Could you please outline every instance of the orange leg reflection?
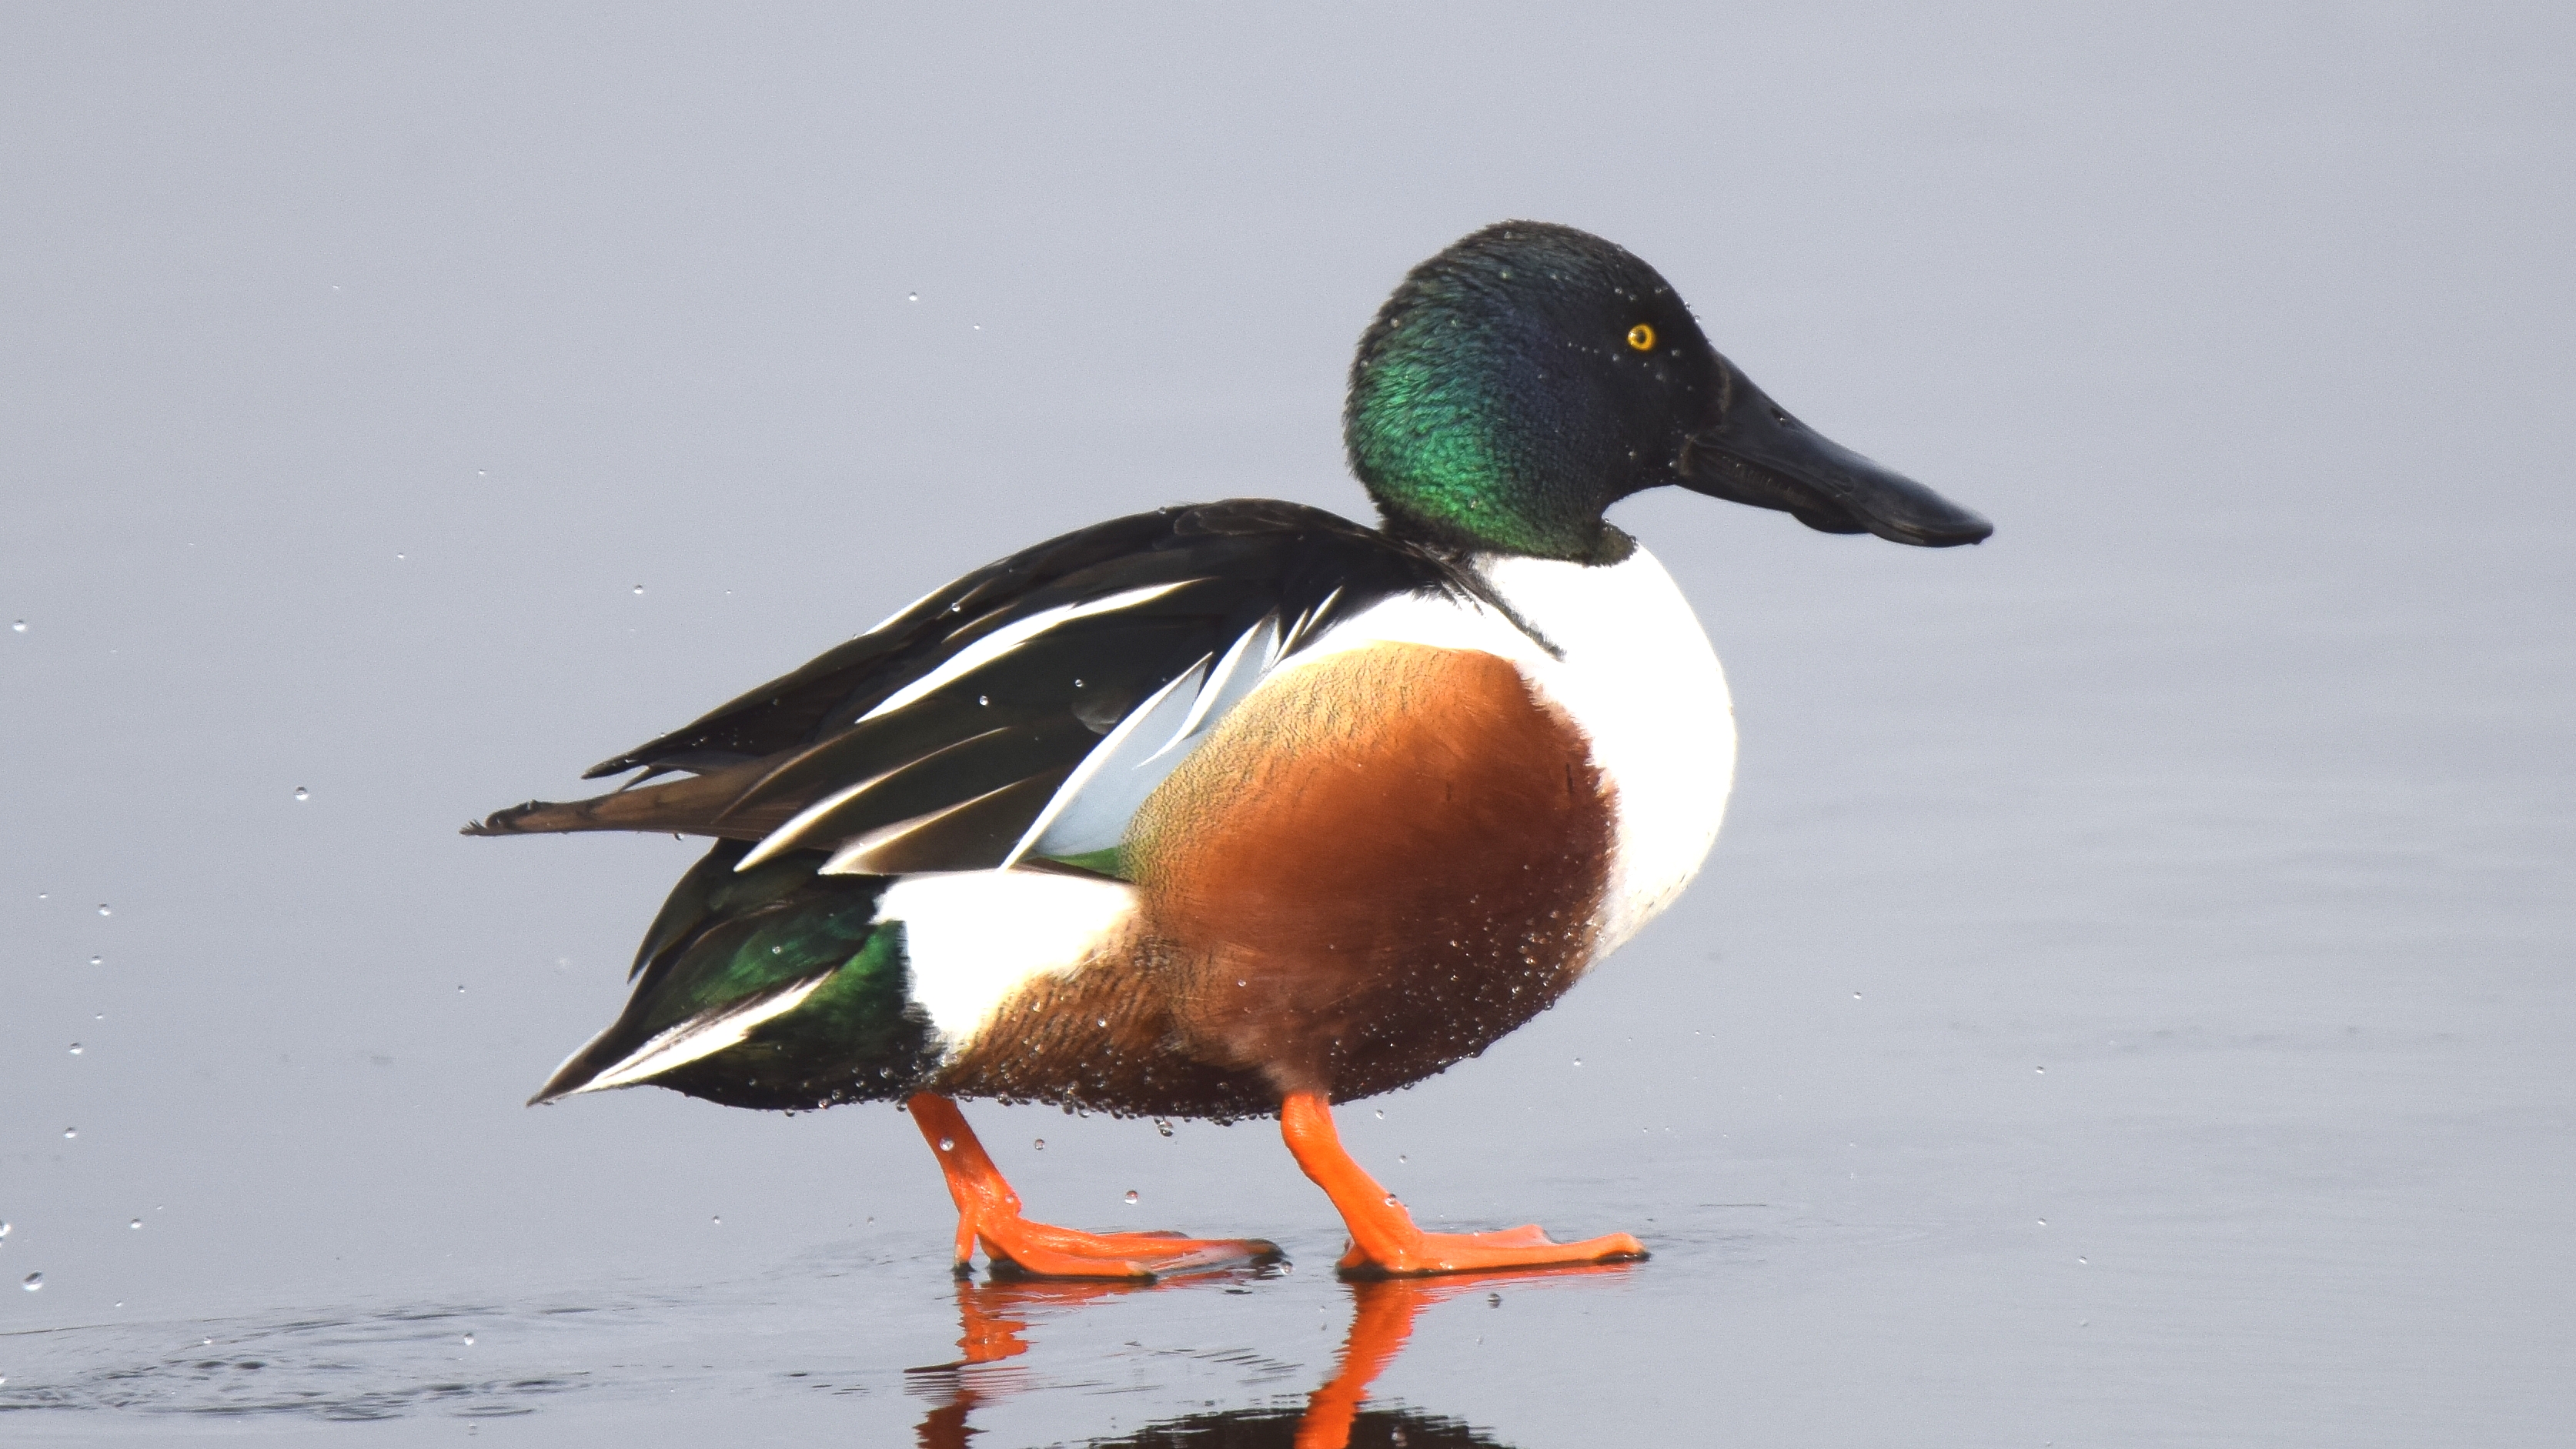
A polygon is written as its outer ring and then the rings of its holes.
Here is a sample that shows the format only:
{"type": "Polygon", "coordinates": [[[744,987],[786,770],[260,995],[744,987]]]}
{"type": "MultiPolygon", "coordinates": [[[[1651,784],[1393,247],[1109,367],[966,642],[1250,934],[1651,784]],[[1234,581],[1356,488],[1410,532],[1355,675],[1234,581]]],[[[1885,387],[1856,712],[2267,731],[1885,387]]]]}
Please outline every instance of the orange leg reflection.
{"type": "Polygon", "coordinates": [[[1025,1354],[1031,1346],[1021,1337],[1031,1326],[1030,1308],[1072,1307],[1131,1290],[1135,1285],[1128,1282],[1025,1280],[980,1285],[961,1279],[955,1287],[962,1333],[956,1343],[963,1357],[949,1364],[909,1371],[913,1374],[948,1378],[947,1400],[929,1411],[915,1430],[919,1449],[964,1449],[975,1430],[967,1424],[970,1411],[987,1396],[963,1370],[1025,1354]]]}
{"type": "Polygon", "coordinates": [[[1312,1394],[1294,1440],[1295,1449],[1346,1449],[1356,1417],[1370,1384],[1394,1362],[1408,1342],[1417,1316],[1423,1309],[1456,1297],[1506,1284],[1629,1271],[1624,1261],[1530,1272],[1452,1275],[1435,1278],[1391,1277],[1351,1281],[1355,1313],[1334,1376],[1312,1394]]]}
{"type": "Polygon", "coordinates": [[[1294,1441],[1295,1449],[1346,1449],[1351,1429],[1368,1386],[1394,1361],[1408,1341],[1419,1310],[1455,1291],[1454,1285],[1429,1286],[1417,1280],[1384,1279],[1352,1284],[1354,1315],[1334,1376],[1312,1394],[1294,1441]]]}
{"type": "Polygon", "coordinates": [[[1459,1234],[1426,1232],[1416,1227],[1407,1211],[1342,1148],[1325,1098],[1313,1093],[1289,1093],[1280,1112],[1283,1137],[1302,1170],[1324,1190],[1346,1221],[1352,1245],[1337,1266],[1346,1277],[1410,1276],[1595,1263],[1645,1258],[1646,1250],[1637,1239],[1623,1232],[1563,1245],[1552,1241],[1536,1225],[1491,1232],[1459,1234]]]}
{"type": "Polygon", "coordinates": [[[959,1215],[954,1265],[963,1274],[979,1241],[995,1269],[1034,1277],[1150,1280],[1161,1275],[1275,1260],[1279,1250],[1265,1239],[1199,1240],[1172,1233],[1083,1233],[1023,1218],[1020,1199],[991,1161],[953,1100],[921,1093],[907,1103],[920,1131],[936,1152],[959,1215]]]}
{"type": "MultiPolygon", "coordinates": [[[[1385,1278],[1350,1282],[1354,1315],[1332,1377],[1311,1394],[1294,1436],[1295,1449],[1346,1449],[1369,1386],[1393,1364],[1407,1344],[1420,1311],[1437,1303],[1504,1285],[1628,1271],[1625,1264],[1602,1264],[1511,1273],[1458,1274],[1434,1278],[1385,1278]]],[[[1006,1392],[1007,1380],[985,1380],[981,1390],[969,1369],[1026,1354],[1033,1309],[1070,1308],[1143,1287],[1133,1283],[1025,1280],[979,1284],[961,1280],[956,1289],[961,1325],[959,1361],[913,1372],[947,1379],[947,1399],[927,1413],[916,1430],[919,1449],[965,1449],[976,1431],[967,1421],[975,1405],[1006,1392]]],[[[1228,1411],[1212,1418],[1229,1422],[1245,1411],[1228,1411]]]]}

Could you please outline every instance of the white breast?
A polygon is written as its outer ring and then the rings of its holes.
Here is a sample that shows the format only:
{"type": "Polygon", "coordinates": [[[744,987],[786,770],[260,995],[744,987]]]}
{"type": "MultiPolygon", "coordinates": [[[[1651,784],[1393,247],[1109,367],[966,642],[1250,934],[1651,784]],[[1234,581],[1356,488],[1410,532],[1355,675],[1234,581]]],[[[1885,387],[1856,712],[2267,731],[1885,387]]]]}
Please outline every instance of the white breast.
{"type": "Polygon", "coordinates": [[[1549,698],[1565,709],[1591,741],[1594,762],[1616,792],[1617,850],[1594,959],[1609,953],[1671,903],[1697,874],[1716,838],[1732,783],[1737,733],[1721,667],[1694,613],[1665,569],[1641,546],[1620,564],[1599,567],[1505,555],[1483,555],[1475,565],[1500,598],[1562,655],[1554,657],[1497,612],[1478,605],[1411,597],[1390,600],[1335,628],[1287,662],[1286,667],[1377,642],[1408,642],[1489,652],[1509,659],[1549,698]]]}

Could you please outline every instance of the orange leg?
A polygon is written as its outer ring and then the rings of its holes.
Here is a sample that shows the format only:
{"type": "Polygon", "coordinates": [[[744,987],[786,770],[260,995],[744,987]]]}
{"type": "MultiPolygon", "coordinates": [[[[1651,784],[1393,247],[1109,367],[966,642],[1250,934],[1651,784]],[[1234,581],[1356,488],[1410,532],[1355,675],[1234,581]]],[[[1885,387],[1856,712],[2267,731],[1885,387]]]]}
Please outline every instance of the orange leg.
{"type": "Polygon", "coordinates": [[[1264,1240],[1199,1240],[1168,1232],[1087,1234],[1024,1219],[1019,1198],[985,1153],[953,1100],[930,1094],[912,1096],[907,1105],[923,1135],[937,1153],[949,1189],[959,1211],[955,1255],[956,1270],[963,1276],[979,1240],[995,1270],[1039,1277],[1139,1279],[1277,1259],[1277,1246],[1264,1240]]]}
{"type": "Polygon", "coordinates": [[[1637,1239],[1623,1232],[1567,1244],[1554,1243],[1535,1225],[1493,1232],[1462,1234],[1426,1233],[1415,1226],[1406,1210],[1342,1149],[1325,1097],[1314,1093],[1291,1093],[1284,1099],[1281,1115],[1283,1137],[1302,1170],[1325,1191],[1348,1225],[1352,1245],[1337,1265],[1342,1274],[1355,1277],[1412,1276],[1645,1258],[1647,1252],[1637,1239]]]}

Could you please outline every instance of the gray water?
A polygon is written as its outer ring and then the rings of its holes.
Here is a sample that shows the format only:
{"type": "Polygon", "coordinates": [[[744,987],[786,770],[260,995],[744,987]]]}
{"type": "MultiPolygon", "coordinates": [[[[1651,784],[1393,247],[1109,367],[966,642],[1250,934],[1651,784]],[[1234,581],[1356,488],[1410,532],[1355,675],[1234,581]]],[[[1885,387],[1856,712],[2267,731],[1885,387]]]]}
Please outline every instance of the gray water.
{"type": "Polygon", "coordinates": [[[1372,1310],[1414,1327],[1361,1406],[1353,1444],[2550,1444],[2576,1412],[2570,735],[2573,25],[2555,9],[2397,5],[2170,8],[2131,18],[2036,8],[1359,9],[1262,23],[1190,9],[912,20],[809,10],[14,8],[0,74],[0,622],[0,946],[0,1282],[1,1417],[11,1443],[299,1434],[399,1442],[1285,1443],[1367,1304],[1328,1273],[1340,1227],[1262,1124],[1178,1127],[970,1108],[1036,1213],[1068,1223],[1277,1237],[1295,1270],[1093,1294],[950,1282],[946,1195],[908,1120],[884,1107],[775,1118],[640,1090],[528,1112],[518,1102],[620,1004],[626,955],[691,848],[661,839],[459,840],[453,830],[804,659],[963,568],[1086,520],[1176,500],[1263,493],[1357,511],[1335,432],[1347,349],[1402,269],[1477,224],[1522,215],[1587,226],[1655,262],[1735,360],[1802,417],[1995,518],[1990,545],[1928,555],[1691,497],[1640,498],[1616,515],[1674,570],[1728,662],[1745,742],[1736,806],[1693,893],[1566,1001],[1477,1062],[1342,1115],[1351,1147],[1428,1218],[1641,1234],[1655,1257],[1617,1272],[1455,1284],[1372,1310]]]}

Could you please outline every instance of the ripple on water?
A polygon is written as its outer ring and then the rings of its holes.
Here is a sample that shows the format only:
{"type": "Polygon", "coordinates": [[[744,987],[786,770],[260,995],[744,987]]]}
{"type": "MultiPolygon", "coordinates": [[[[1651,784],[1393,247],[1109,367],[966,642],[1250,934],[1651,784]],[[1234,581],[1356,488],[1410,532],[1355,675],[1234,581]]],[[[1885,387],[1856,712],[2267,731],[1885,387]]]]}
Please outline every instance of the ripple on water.
{"type": "Polygon", "coordinates": [[[91,1365],[45,1381],[27,1381],[0,1387],[0,1411],[91,1411],[240,1418],[289,1417],[348,1422],[394,1419],[425,1413],[466,1417],[501,1417],[533,1413],[544,1398],[582,1387],[589,1374],[476,1376],[457,1373],[459,1341],[469,1325],[502,1316],[489,1311],[405,1308],[352,1317],[305,1318],[264,1324],[241,1322],[73,1328],[26,1335],[38,1350],[91,1365]]]}

